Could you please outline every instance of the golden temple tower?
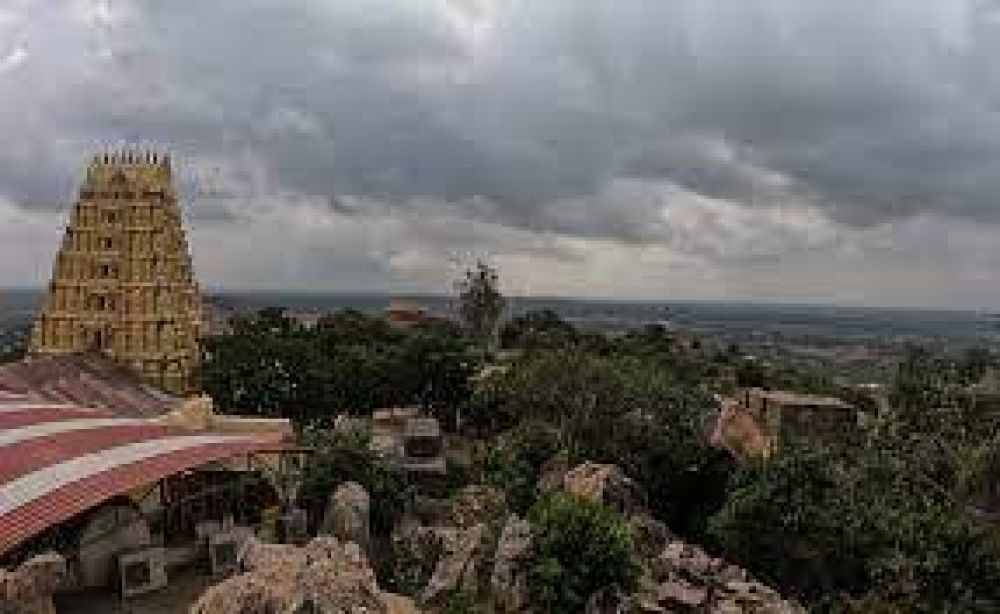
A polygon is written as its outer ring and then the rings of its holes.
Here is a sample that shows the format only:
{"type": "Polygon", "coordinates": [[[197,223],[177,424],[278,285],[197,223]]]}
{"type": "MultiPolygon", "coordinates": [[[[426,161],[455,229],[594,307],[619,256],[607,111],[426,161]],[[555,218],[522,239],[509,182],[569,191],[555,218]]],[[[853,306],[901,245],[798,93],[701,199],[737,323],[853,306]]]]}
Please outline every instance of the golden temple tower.
{"type": "Polygon", "coordinates": [[[44,355],[96,350],[111,356],[150,383],[170,392],[187,393],[196,387],[195,374],[199,361],[198,335],[201,324],[201,303],[173,185],[169,155],[142,152],[123,152],[95,156],[89,165],[55,262],[51,283],[33,330],[30,348],[31,354],[44,355]]]}

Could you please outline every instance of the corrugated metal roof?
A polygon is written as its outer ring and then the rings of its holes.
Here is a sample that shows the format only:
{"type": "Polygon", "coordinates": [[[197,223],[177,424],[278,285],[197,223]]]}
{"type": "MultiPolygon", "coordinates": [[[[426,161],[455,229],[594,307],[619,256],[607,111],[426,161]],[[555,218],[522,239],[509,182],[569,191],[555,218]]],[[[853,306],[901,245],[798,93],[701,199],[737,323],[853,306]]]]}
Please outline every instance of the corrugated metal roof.
{"type": "Polygon", "coordinates": [[[135,417],[153,417],[167,412],[177,403],[179,399],[144,383],[129,371],[109,358],[97,353],[86,353],[33,357],[0,366],[0,389],[28,395],[33,398],[61,403],[71,403],[84,406],[104,408],[117,414],[135,417]]]}
{"type": "Polygon", "coordinates": [[[0,555],[35,535],[113,497],[179,472],[213,461],[261,450],[271,450],[279,443],[280,434],[233,434],[194,432],[164,424],[152,419],[123,418],[121,413],[105,409],[41,401],[32,395],[0,390],[0,555]]]}

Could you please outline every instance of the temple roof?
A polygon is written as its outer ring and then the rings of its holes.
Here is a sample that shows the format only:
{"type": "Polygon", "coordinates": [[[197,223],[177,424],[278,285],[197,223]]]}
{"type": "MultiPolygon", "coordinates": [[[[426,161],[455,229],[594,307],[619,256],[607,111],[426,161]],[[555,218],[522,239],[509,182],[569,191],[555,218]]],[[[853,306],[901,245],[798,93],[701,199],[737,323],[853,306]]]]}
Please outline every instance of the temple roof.
{"type": "Polygon", "coordinates": [[[106,409],[43,401],[0,389],[0,555],[36,535],[108,500],[176,473],[213,461],[279,448],[282,437],[280,433],[226,433],[187,430],[156,419],[123,417],[106,409]]]}
{"type": "Polygon", "coordinates": [[[178,402],[180,398],[162,391],[143,382],[130,371],[104,355],[94,352],[84,353],[29,357],[21,361],[0,366],[0,389],[29,396],[34,399],[56,403],[67,403],[108,410],[117,415],[136,417],[155,417],[169,412],[178,402]]]}

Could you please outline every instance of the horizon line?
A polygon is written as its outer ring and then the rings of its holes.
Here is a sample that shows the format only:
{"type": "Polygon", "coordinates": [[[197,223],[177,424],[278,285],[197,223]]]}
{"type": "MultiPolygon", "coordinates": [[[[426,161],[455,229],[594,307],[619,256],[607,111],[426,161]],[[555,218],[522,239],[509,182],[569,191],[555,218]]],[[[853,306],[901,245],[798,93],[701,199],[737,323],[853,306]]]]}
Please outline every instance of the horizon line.
{"type": "MultiPolygon", "coordinates": [[[[761,307],[792,307],[913,311],[980,313],[988,315],[995,313],[1000,314],[1000,308],[979,307],[890,305],[877,305],[858,303],[842,303],[801,299],[795,300],[768,300],[745,298],[640,298],[600,297],[556,295],[540,295],[506,294],[505,298],[510,300],[555,301],[585,303],[646,304],[653,305],[686,304],[739,305],[761,307]]],[[[448,298],[454,295],[442,292],[395,292],[387,290],[316,290],[269,288],[214,288],[200,287],[202,296],[245,294],[250,295],[293,295],[323,297],[377,296],[407,298],[448,298]]],[[[0,287],[0,292],[45,292],[45,285],[13,285],[0,287]]]]}

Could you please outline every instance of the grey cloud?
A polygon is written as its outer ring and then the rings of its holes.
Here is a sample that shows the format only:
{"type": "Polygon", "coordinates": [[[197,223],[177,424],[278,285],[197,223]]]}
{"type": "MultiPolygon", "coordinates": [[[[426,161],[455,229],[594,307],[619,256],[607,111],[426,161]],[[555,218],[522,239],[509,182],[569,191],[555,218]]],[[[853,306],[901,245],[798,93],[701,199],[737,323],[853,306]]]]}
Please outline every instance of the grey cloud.
{"type": "MultiPolygon", "coordinates": [[[[0,193],[28,207],[56,206],[70,198],[82,163],[95,145],[137,140],[168,145],[176,152],[194,220],[214,224],[253,223],[256,215],[305,200],[322,202],[333,214],[347,217],[422,214],[479,223],[470,236],[487,243],[484,231],[507,237],[501,229],[644,246],[667,245],[729,267],[741,261],[778,261],[796,253],[839,249],[841,239],[767,221],[767,215],[745,218],[760,227],[748,234],[725,218],[686,230],[670,220],[670,210],[684,210],[684,193],[733,204],[719,216],[780,206],[820,210],[840,226],[868,228],[932,213],[942,219],[1000,222],[995,196],[1000,190],[1000,75],[993,66],[1000,49],[1000,25],[990,2],[889,0],[681,0],[547,0],[543,2],[358,0],[281,2],[276,0],[137,2],[64,0],[51,3],[15,2],[0,30],[0,55],[23,48],[16,66],[0,72],[0,126],[11,145],[0,151],[0,193]],[[205,187],[214,166],[225,167],[218,186],[205,187]]],[[[423,230],[436,240],[466,247],[468,238],[423,230]]],[[[560,247],[553,256],[572,260],[579,255],[560,247]]]]}

